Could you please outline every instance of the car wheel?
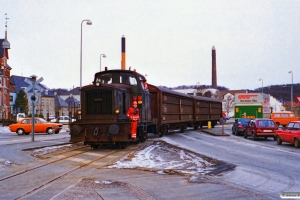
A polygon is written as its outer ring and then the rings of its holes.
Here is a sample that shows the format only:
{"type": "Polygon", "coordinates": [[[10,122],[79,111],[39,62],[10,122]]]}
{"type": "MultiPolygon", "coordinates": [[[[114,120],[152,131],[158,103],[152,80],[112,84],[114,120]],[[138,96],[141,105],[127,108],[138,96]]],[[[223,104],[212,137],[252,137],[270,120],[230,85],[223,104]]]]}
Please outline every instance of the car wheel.
{"type": "Polygon", "coordinates": [[[234,129],[232,127],[232,134],[234,134],[234,129]]]}
{"type": "Polygon", "coordinates": [[[275,142],[277,138],[274,136],[273,138],[275,142]]]}
{"type": "Polygon", "coordinates": [[[24,134],[24,130],[20,128],[21,129],[17,129],[16,133],[19,135],[23,135],[24,134]]]}
{"type": "Polygon", "coordinates": [[[47,134],[53,134],[53,128],[48,128],[46,131],[47,134]]]}
{"type": "Polygon", "coordinates": [[[300,146],[299,140],[296,138],[294,140],[294,146],[297,148],[299,148],[300,146]]]}
{"type": "Polygon", "coordinates": [[[257,138],[258,137],[254,134],[256,133],[252,133],[252,140],[256,140],[257,138]]]}
{"type": "Polygon", "coordinates": [[[281,145],[282,143],[282,141],[278,135],[276,138],[277,145],[281,145]]]}
{"type": "Polygon", "coordinates": [[[244,133],[244,138],[248,139],[247,138],[248,136],[245,130],[244,133]]]}

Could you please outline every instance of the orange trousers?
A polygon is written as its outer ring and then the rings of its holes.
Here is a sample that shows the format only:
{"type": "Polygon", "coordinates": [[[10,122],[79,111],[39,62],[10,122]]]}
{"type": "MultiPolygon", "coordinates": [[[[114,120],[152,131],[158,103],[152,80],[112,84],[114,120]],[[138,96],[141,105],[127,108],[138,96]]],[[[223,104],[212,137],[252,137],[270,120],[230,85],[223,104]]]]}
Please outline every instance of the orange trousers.
{"type": "Polygon", "coordinates": [[[137,130],[138,121],[131,121],[131,136],[132,138],[136,138],[136,134],[137,130]]]}

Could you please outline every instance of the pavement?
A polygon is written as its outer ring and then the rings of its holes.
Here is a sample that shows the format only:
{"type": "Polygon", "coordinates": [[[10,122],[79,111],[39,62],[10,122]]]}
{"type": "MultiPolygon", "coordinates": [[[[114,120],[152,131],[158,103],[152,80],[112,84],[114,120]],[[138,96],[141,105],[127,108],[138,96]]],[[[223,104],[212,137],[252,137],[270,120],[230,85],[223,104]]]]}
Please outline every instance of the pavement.
{"type": "Polygon", "coordinates": [[[214,136],[230,136],[231,132],[232,123],[228,122],[224,124],[218,124],[214,126],[216,127],[208,129],[207,127],[203,127],[200,131],[214,136]]]}

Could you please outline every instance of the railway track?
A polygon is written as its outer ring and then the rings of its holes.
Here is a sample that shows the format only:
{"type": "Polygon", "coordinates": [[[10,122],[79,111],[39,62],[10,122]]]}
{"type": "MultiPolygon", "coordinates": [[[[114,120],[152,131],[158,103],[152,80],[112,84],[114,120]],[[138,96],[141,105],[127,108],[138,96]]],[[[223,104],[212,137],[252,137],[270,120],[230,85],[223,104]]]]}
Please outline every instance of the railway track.
{"type": "Polygon", "coordinates": [[[107,162],[107,160],[115,161],[116,160],[134,150],[136,148],[129,148],[125,151],[120,149],[104,149],[94,150],[89,147],[82,148],[70,151],[58,156],[54,157],[45,163],[37,166],[35,166],[2,178],[0,178],[0,199],[22,199],[29,198],[33,194],[43,190],[49,186],[49,185],[54,184],[59,180],[63,179],[73,173],[81,169],[85,169],[92,165],[93,163],[103,161],[107,162]],[[9,190],[9,193],[5,192],[9,190]]]}

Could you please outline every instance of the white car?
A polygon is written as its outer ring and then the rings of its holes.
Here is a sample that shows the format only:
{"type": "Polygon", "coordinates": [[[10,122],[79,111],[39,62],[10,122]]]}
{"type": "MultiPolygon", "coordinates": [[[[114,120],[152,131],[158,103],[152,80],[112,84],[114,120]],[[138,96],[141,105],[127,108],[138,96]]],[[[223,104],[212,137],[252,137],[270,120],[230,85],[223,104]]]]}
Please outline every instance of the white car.
{"type": "MultiPolygon", "coordinates": [[[[61,116],[55,119],[52,119],[51,122],[55,122],[63,124],[67,124],[71,121],[70,120],[69,116],[61,116]]],[[[72,121],[70,122],[74,122],[75,120],[76,119],[71,119],[72,121]]]]}

